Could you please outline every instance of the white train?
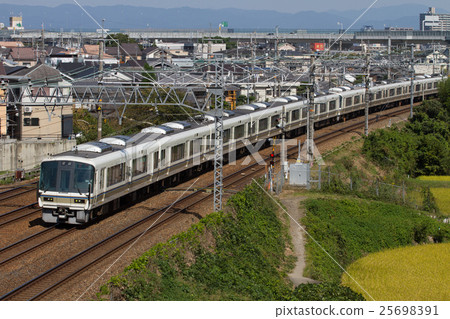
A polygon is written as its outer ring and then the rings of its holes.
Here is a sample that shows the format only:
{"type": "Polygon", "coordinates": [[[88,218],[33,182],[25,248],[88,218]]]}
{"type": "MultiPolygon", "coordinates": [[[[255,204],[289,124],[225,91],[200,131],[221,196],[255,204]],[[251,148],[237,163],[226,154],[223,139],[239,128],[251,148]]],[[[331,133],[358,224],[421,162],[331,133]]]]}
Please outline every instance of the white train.
{"type": "MultiPolygon", "coordinates": [[[[142,194],[161,187],[165,187],[185,177],[192,175],[211,165],[214,139],[214,117],[206,115],[201,119],[201,123],[178,121],[144,129],[136,136],[117,136],[79,145],[71,151],[52,156],[42,162],[40,180],[38,188],[38,202],[42,210],[43,222],[52,223],[84,224],[101,214],[118,209],[121,198],[133,203],[142,194]]],[[[224,114],[224,155],[232,149],[244,150],[243,140],[246,139],[252,143],[278,135],[282,132],[277,126],[282,116],[287,135],[297,135],[305,131],[308,102],[297,96],[289,96],[276,99],[270,103],[256,103],[240,106],[235,111],[224,114]]],[[[319,95],[315,98],[315,121],[318,126],[327,124],[344,118],[357,116],[364,112],[364,88],[343,88],[333,89],[327,94],[319,95]]],[[[371,99],[371,110],[388,106],[395,106],[401,103],[409,103],[410,95],[410,80],[370,87],[371,99]]],[[[414,80],[414,95],[417,100],[437,93],[440,77],[422,77],[414,80]]]]}

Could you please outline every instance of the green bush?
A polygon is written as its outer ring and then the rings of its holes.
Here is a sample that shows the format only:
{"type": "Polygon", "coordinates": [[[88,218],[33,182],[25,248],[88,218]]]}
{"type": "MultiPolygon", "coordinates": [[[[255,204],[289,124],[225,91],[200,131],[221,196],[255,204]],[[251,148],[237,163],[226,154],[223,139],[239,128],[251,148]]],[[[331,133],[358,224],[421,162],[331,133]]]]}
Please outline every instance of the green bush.
{"type": "Polygon", "coordinates": [[[393,128],[371,132],[364,142],[363,151],[371,160],[384,167],[392,167],[399,171],[400,175],[409,175],[413,176],[428,175],[446,175],[450,174],[450,148],[449,144],[450,138],[450,88],[450,81],[448,80],[441,84],[439,94],[440,100],[424,101],[421,106],[415,108],[414,114],[413,118],[409,121],[403,129],[393,128]]]}
{"type": "Polygon", "coordinates": [[[287,229],[276,216],[277,206],[257,185],[252,184],[229,199],[230,213],[212,213],[191,227],[188,231],[175,236],[166,243],[157,245],[127,267],[122,275],[112,278],[109,285],[114,299],[137,300],[288,300],[292,298],[291,284],[286,280],[286,272],[292,264],[292,260],[284,255],[288,239],[287,229]]]}
{"type": "MultiPolygon", "coordinates": [[[[311,199],[306,201],[307,214],[303,221],[309,234],[344,268],[354,261],[369,253],[391,248],[425,242],[428,237],[441,236],[441,240],[448,240],[448,234],[443,230],[448,230],[450,226],[439,222],[412,209],[396,205],[373,201],[364,201],[356,199],[333,200],[329,199],[311,199]]],[[[343,271],[314,241],[308,240],[306,245],[307,255],[307,272],[312,278],[323,281],[339,283],[343,271]]]]}
{"type": "Polygon", "coordinates": [[[293,294],[294,296],[294,300],[303,301],[365,301],[365,298],[360,294],[355,292],[347,287],[341,286],[336,283],[322,283],[318,284],[302,284],[296,287],[293,294]]]}

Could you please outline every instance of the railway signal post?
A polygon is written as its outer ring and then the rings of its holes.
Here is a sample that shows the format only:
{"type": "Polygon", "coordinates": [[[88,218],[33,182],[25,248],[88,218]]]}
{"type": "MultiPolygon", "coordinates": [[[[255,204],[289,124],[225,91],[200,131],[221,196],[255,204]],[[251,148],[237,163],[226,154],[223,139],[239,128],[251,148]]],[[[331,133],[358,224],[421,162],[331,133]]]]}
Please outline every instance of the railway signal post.
{"type": "Polygon", "coordinates": [[[365,79],[365,122],[364,135],[368,137],[369,131],[369,112],[370,96],[369,92],[370,76],[370,57],[368,52],[368,48],[366,48],[366,62],[365,66],[366,70],[365,79]]]}
{"type": "Polygon", "coordinates": [[[315,89],[315,61],[314,56],[311,56],[310,65],[310,83],[312,83],[310,91],[308,88],[309,96],[309,105],[307,115],[307,161],[312,163],[313,159],[313,155],[314,125],[315,103],[314,99],[315,89]]]}

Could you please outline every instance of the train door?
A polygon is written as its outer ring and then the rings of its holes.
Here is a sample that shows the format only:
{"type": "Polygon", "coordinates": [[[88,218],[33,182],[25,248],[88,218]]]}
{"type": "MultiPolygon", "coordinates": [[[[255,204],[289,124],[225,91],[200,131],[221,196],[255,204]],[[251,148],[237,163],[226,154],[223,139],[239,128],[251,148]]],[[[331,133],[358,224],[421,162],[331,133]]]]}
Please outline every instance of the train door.
{"type": "Polygon", "coordinates": [[[102,168],[99,172],[99,176],[98,181],[99,179],[99,186],[98,195],[99,193],[98,200],[102,202],[103,202],[105,198],[105,168],[102,168]]]}
{"type": "MultiPolygon", "coordinates": [[[[166,164],[166,150],[164,149],[161,150],[160,161],[160,169],[162,170],[166,164]]],[[[167,175],[168,174],[168,170],[166,170],[167,175]]]]}

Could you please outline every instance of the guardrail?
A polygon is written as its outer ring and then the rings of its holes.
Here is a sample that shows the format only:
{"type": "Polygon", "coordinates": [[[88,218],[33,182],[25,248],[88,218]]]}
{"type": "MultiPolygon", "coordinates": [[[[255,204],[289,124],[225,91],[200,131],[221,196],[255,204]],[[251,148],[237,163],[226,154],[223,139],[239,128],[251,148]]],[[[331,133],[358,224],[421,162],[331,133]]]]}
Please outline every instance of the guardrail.
{"type": "Polygon", "coordinates": [[[0,175],[0,182],[3,182],[9,180],[7,179],[20,180],[30,178],[38,176],[40,172],[40,168],[32,168],[34,169],[22,170],[18,170],[15,172],[11,172],[3,174],[0,175]]]}

